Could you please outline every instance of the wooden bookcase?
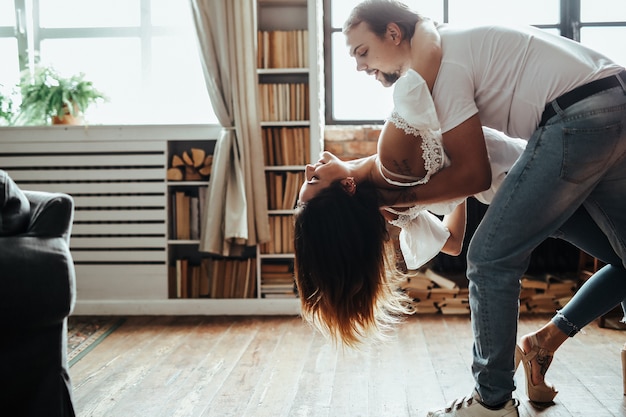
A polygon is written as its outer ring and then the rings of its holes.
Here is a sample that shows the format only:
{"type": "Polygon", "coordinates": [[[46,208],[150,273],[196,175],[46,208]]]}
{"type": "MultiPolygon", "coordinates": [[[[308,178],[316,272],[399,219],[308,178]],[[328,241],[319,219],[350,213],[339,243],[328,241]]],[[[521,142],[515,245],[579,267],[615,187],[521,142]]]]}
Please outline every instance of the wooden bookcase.
{"type": "Polygon", "coordinates": [[[316,159],[323,148],[323,106],[320,93],[323,84],[322,73],[321,14],[322,8],[321,1],[313,0],[286,1],[274,0],[258,0],[258,49],[257,59],[262,136],[264,153],[271,241],[257,247],[257,265],[259,296],[263,299],[297,300],[293,280],[294,251],[293,246],[293,212],[300,186],[304,179],[304,165],[316,159]]]}

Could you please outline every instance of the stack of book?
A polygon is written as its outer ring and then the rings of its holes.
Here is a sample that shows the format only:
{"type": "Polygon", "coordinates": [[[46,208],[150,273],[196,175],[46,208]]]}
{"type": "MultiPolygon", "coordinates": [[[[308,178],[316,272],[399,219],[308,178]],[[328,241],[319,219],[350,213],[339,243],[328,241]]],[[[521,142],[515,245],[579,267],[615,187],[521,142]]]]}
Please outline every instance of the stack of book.
{"type": "Polygon", "coordinates": [[[426,270],[411,271],[407,277],[401,288],[412,300],[413,308],[416,313],[464,314],[469,314],[469,294],[467,288],[460,288],[457,283],[427,268],[426,270]]]}
{"type": "Polygon", "coordinates": [[[294,298],[296,293],[294,279],[293,262],[289,261],[285,262],[262,263],[261,267],[261,293],[263,298],[294,298]]]}
{"type": "MultiPolygon", "coordinates": [[[[429,269],[418,271],[410,271],[406,280],[400,287],[412,299],[413,307],[416,313],[465,314],[469,314],[469,292],[467,288],[460,288],[455,281],[442,276],[429,269]]],[[[520,305],[520,313],[553,313],[558,309],[564,307],[574,294],[577,287],[577,280],[550,274],[545,274],[538,276],[525,275],[521,280],[520,305]]]]}
{"type": "Polygon", "coordinates": [[[557,276],[552,274],[544,274],[539,276],[534,276],[526,275],[521,280],[520,307],[520,313],[553,313],[558,309],[564,307],[574,294],[577,287],[577,280],[557,276]]]}

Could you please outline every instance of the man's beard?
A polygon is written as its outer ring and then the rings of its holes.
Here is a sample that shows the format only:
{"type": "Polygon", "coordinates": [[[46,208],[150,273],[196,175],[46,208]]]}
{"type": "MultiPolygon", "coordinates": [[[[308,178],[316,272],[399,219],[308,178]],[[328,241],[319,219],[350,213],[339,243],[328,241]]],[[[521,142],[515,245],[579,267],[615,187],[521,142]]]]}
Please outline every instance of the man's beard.
{"type": "Polygon", "coordinates": [[[388,87],[392,85],[400,78],[400,74],[397,72],[393,73],[389,73],[381,72],[383,79],[381,82],[385,87],[388,87]]]}

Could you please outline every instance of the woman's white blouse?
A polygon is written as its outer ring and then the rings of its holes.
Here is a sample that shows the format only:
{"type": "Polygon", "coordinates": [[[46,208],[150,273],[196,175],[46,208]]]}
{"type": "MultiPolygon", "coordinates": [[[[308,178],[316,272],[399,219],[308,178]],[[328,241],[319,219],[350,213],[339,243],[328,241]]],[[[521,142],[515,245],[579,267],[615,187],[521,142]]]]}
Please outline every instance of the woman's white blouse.
{"type": "MultiPolygon", "coordinates": [[[[416,72],[411,69],[396,82],[393,95],[394,103],[394,110],[388,120],[408,134],[421,137],[422,141],[421,145],[426,174],[422,179],[410,182],[400,182],[389,179],[384,172],[390,172],[379,163],[379,172],[388,183],[398,186],[412,186],[427,183],[432,175],[449,165],[450,161],[444,151],[441,131],[433,100],[424,79],[416,72]]],[[[402,252],[408,269],[417,269],[430,260],[440,252],[451,233],[435,215],[445,215],[451,213],[464,199],[434,204],[414,206],[405,211],[399,211],[389,208],[387,210],[398,215],[397,219],[389,222],[401,228],[399,239],[402,252]]],[[[492,177],[491,188],[474,196],[481,202],[489,204],[510,168],[524,149],[526,144],[526,140],[510,138],[493,129],[483,128],[487,150],[490,158],[492,177]]]]}

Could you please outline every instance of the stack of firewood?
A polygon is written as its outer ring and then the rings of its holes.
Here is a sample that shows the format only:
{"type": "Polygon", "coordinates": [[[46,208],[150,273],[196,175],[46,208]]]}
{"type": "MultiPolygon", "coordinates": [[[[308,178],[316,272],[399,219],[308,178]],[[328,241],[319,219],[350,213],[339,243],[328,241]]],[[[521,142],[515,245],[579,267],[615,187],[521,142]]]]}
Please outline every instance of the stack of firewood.
{"type": "Polygon", "coordinates": [[[167,172],[167,179],[170,181],[189,181],[206,179],[210,176],[212,164],[213,156],[212,154],[207,154],[205,150],[198,148],[191,148],[190,151],[183,151],[182,155],[173,154],[172,158],[171,165],[167,172]]]}

